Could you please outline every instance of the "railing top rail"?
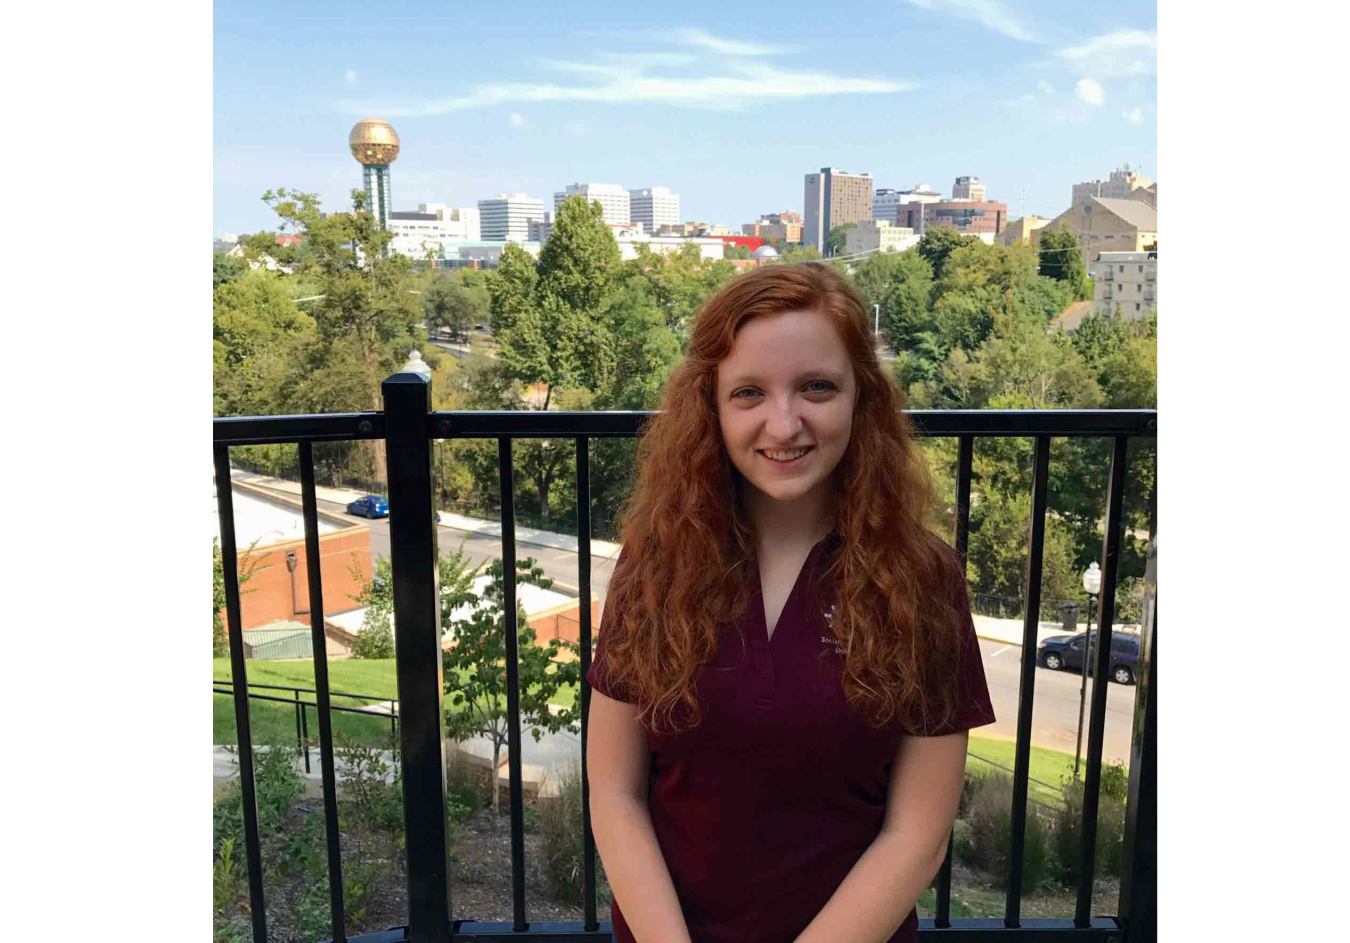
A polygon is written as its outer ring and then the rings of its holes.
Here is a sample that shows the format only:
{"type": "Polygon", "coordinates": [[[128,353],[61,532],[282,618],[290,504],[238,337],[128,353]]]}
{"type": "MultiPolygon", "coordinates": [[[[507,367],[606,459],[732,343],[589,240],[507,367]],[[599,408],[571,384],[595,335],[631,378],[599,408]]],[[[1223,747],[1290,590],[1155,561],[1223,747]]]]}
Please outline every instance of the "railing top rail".
{"type": "MultiPolygon", "coordinates": [[[[292,685],[276,685],[253,682],[247,682],[248,687],[302,692],[307,693],[317,693],[317,689],[292,685]]],[[[397,698],[382,696],[364,695],[338,691],[329,689],[330,696],[339,696],[372,701],[390,701],[397,702],[397,698]]],[[[213,679],[213,683],[231,685],[235,682],[231,679],[213,679]]]]}
{"type": "MultiPolygon", "coordinates": [[[[1132,436],[1155,437],[1157,433],[1157,410],[989,410],[906,410],[918,434],[930,436],[1022,437],[1044,435],[1062,437],[1132,436]]],[[[427,435],[431,438],[494,438],[502,436],[558,438],[580,436],[597,438],[635,436],[644,424],[657,415],[657,411],[627,411],[499,410],[495,411],[437,411],[427,415],[427,435]]],[[[384,436],[384,413],[366,412],[299,416],[230,417],[213,419],[213,440],[217,444],[240,445],[281,442],[371,439],[384,436]]]]}

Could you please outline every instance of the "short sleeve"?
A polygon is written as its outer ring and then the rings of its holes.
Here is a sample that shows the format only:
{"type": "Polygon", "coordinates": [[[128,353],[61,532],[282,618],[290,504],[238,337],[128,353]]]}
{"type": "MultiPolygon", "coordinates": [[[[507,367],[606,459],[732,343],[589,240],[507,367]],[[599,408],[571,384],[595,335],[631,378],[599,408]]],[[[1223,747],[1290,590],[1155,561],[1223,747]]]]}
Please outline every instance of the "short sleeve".
{"type": "MultiPolygon", "coordinates": [[[[605,654],[605,645],[608,629],[619,623],[619,614],[614,598],[607,594],[602,612],[600,629],[594,636],[592,658],[586,679],[592,689],[610,698],[631,703],[636,700],[626,690],[611,684],[608,675],[608,664],[605,654]]],[[[620,563],[624,558],[626,551],[621,550],[619,558],[620,563]]]]}
{"type": "Polygon", "coordinates": [[[951,551],[953,559],[948,585],[961,628],[960,637],[961,650],[956,669],[957,677],[956,682],[957,698],[954,711],[950,717],[944,719],[938,709],[930,712],[930,726],[926,729],[914,729],[915,736],[940,736],[953,734],[992,723],[996,720],[991,701],[969,600],[967,584],[959,555],[951,551]]]}

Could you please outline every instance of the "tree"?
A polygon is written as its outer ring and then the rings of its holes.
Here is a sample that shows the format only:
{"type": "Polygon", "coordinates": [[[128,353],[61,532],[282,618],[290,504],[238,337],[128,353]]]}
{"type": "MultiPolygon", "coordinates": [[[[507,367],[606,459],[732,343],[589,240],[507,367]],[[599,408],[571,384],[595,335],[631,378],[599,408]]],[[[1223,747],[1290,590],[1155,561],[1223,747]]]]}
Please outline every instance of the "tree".
{"type": "MultiPolygon", "coordinates": [[[[230,658],[228,641],[222,615],[226,605],[226,589],[223,564],[223,555],[218,538],[213,537],[213,658],[230,658]]],[[[245,566],[237,572],[240,594],[247,592],[243,587],[261,566],[259,560],[250,555],[257,543],[255,539],[244,556],[245,566]]]]}
{"type": "Polygon", "coordinates": [[[246,263],[241,259],[216,250],[213,254],[213,290],[218,289],[222,284],[230,282],[242,277],[248,270],[246,263]]]}
{"type": "Polygon", "coordinates": [[[639,244],[635,247],[637,257],[624,263],[624,286],[640,281],[652,300],[664,314],[665,323],[684,344],[687,340],[689,328],[695,313],[705,300],[739,273],[728,261],[705,259],[697,245],[685,244],[675,253],[654,252],[647,245],[639,244]]]}
{"type": "Polygon", "coordinates": [[[1075,299],[1084,300],[1089,297],[1087,275],[1078,238],[1065,222],[1059,228],[1042,230],[1039,242],[1039,274],[1066,284],[1073,291],[1075,299]]]}
{"type": "Polygon", "coordinates": [[[465,276],[470,270],[460,269],[453,272],[438,272],[432,278],[423,296],[423,309],[426,327],[430,331],[441,329],[459,337],[467,337],[474,325],[489,320],[491,298],[485,284],[480,280],[466,281],[465,276]]]}
{"type": "Polygon", "coordinates": [[[752,258],[752,254],[749,248],[745,246],[732,243],[726,243],[723,249],[723,258],[728,260],[735,259],[740,260],[752,258]]]}
{"type": "Polygon", "coordinates": [[[944,268],[947,258],[953,250],[974,241],[980,241],[977,237],[960,235],[954,228],[946,226],[935,226],[928,229],[917,245],[917,252],[932,266],[934,277],[940,279],[944,273],[944,268]]]}
{"type": "MultiPolygon", "coordinates": [[[[466,607],[470,614],[449,624],[455,644],[442,656],[447,699],[446,735],[457,743],[480,735],[493,743],[494,813],[499,811],[498,791],[495,787],[495,772],[500,762],[500,754],[509,737],[506,669],[504,567],[501,558],[494,558],[487,570],[490,582],[480,595],[470,590],[455,595],[456,606],[466,607]]],[[[567,640],[553,639],[544,648],[535,644],[536,633],[529,627],[524,610],[517,604],[519,709],[522,728],[540,740],[543,731],[579,733],[580,698],[573,707],[553,712],[548,704],[562,687],[580,685],[579,646],[567,640]],[[559,651],[569,652],[571,659],[558,661],[559,651]]],[[[516,585],[528,583],[547,589],[552,585],[532,558],[517,561],[516,585]]]]}
{"type": "Polygon", "coordinates": [[[833,257],[843,254],[847,244],[847,233],[857,227],[857,223],[851,222],[842,224],[831,229],[827,237],[825,245],[825,257],[833,257]]]}
{"type": "MultiPolygon", "coordinates": [[[[376,410],[382,407],[380,382],[401,366],[414,345],[428,352],[428,364],[437,359],[427,348],[425,330],[419,325],[423,315],[414,286],[420,282],[406,256],[386,253],[392,234],[382,229],[378,219],[364,209],[365,192],[351,190],[355,213],[324,215],[316,194],[282,189],[267,191],[262,198],[280,218],[282,230],[291,229],[302,238],[301,246],[276,246],[274,234],[262,233],[250,238],[246,254],[266,252],[293,266],[295,273],[313,276],[323,295],[313,303],[318,342],[324,347],[350,340],[365,374],[368,408],[376,410]]],[[[382,482],[386,473],[382,439],[371,440],[374,476],[382,482]]]]}

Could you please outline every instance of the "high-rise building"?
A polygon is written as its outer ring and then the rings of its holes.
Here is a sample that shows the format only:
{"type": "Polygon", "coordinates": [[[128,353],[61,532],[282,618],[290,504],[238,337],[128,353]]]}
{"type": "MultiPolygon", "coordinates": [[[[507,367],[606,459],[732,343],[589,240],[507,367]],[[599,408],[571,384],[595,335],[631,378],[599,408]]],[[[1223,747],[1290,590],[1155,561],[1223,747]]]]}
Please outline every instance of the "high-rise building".
{"type": "Polygon", "coordinates": [[[823,254],[826,240],[832,229],[844,224],[866,222],[872,218],[874,180],[869,172],[854,174],[825,166],[819,173],[806,174],[804,182],[805,198],[805,218],[803,238],[804,245],[813,245],[823,254]]]}
{"type": "Polygon", "coordinates": [[[564,201],[571,196],[581,195],[588,204],[597,201],[601,203],[605,223],[626,225],[630,223],[630,192],[618,184],[590,183],[576,183],[567,185],[564,191],[554,192],[553,209],[555,216],[564,201]]]}
{"type": "Polygon", "coordinates": [[[677,224],[680,219],[680,197],[664,186],[629,190],[630,223],[640,226],[645,233],[652,234],[659,226],[677,224]]]}
{"type": "Polygon", "coordinates": [[[486,241],[511,241],[519,243],[530,241],[530,220],[543,221],[543,200],[529,197],[523,192],[499,193],[496,198],[477,201],[480,218],[481,240],[486,241]]]}
{"type": "Polygon", "coordinates": [[[1150,178],[1143,177],[1126,163],[1122,168],[1118,168],[1110,174],[1110,179],[1106,181],[1096,180],[1072,185],[1072,205],[1082,206],[1087,198],[1128,199],[1135,189],[1154,187],[1154,204],[1156,209],[1156,186],[1150,178]]]}
{"type": "Polygon", "coordinates": [[[952,200],[969,200],[975,202],[985,202],[986,189],[977,176],[957,176],[955,180],[952,195],[952,200]]]}
{"type": "Polygon", "coordinates": [[[400,148],[398,135],[387,121],[372,118],[359,121],[352,129],[349,135],[349,147],[353,157],[363,166],[363,182],[366,195],[365,209],[379,219],[382,228],[388,229],[388,217],[392,210],[392,198],[389,175],[390,165],[398,156],[400,148]]]}

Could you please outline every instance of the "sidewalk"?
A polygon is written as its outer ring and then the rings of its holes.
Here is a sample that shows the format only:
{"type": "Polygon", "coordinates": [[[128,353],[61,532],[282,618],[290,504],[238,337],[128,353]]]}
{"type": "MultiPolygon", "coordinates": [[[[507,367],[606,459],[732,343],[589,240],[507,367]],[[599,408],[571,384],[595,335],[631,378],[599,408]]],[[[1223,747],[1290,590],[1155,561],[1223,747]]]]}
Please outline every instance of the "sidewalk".
{"type": "MultiPolygon", "coordinates": [[[[515,529],[517,542],[571,552],[579,552],[579,541],[577,537],[518,525],[515,529]]],[[[503,535],[500,521],[481,519],[442,511],[440,516],[442,527],[500,540],[503,535]]],[[[292,497],[298,502],[301,496],[300,483],[231,468],[231,480],[292,497]]],[[[345,505],[368,493],[315,485],[316,499],[345,505]]],[[[621,548],[619,544],[607,541],[591,539],[592,558],[616,559],[621,548]]]]}

